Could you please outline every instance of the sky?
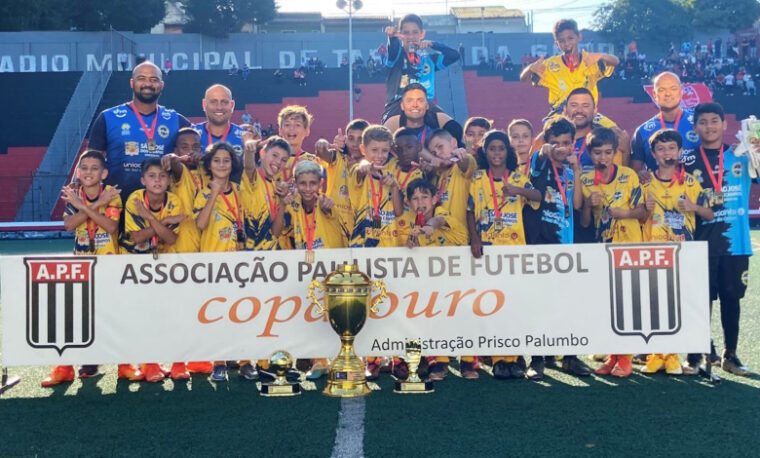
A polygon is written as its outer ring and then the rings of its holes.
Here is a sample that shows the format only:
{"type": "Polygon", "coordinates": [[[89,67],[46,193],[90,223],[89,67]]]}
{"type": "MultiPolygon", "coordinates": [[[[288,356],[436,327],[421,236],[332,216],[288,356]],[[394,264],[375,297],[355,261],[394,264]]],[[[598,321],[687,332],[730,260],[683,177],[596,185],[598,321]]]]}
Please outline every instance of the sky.
{"type": "MultiPolygon", "coordinates": [[[[516,8],[525,11],[532,8],[534,16],[534,32],[551,32],[551,26],[560,18],[572,18],[576,20],[581,28],[588,28],[592,21],[594,12],[604,1],[574,0],[458,0],[363,0],[363,7],[356,15],[386,16],[414,13],[422,15],[431,14],[447,14],[451,7],[503,6],[507,8],[516,8]]],[[[320,12],[325,16],[339,16],[343,13],[336,6],[336,0],[277,0],[280,12],[320,12]]]]}

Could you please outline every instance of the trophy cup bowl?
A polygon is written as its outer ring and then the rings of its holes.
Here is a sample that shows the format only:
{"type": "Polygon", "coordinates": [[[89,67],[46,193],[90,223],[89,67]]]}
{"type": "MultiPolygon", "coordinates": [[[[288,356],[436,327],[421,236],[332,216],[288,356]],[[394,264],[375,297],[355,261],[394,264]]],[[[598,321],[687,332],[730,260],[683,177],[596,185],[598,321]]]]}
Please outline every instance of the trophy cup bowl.
{"type": "Polygon", "coordinates": [[[269,368],[271,372],[275,374],[275,378],[273,382],[266,383],[262,383],[260,394],[263,396],[273,397],[274,396],[292,396],[301,395],[300,384],[289,382],[286,378],[287,371],[292,368],[293,362],[292,356],[286,351],[279,350],[274,352],[269,359],[269,368]]]}
{"type": "Polygon", "coordinates": [[[424,381],[419,377],[418,372],[419,365],[422,357],[422,344],[420,339],[407,339],[405,343],[405,350],[404,359],[408,366],[409,370],[409,374],[407,380],[396,380],[394,384],[394,393],[401,394],[426,394],[434,392],[433,382],[429,381],[424,381]]]}
{"type": "Polygon", "coordinates": [[[315,280],[310,284],[308,298],[326,314],[331,326],[341,339],[341,346],[339,354],[332,362],[328,372],[327,384],[323,394],[334,397],[354,397],[368,395],[371,391],[366,382],[364,362],[355,354],[353,343],[356,336],[364,326],[369,312],[375,304],[371,304],[371,294],[373,286],[380,288],[380,294],[375,303],[382,301],[385,297],[385,287],[381,281],[373,281],[365,274],[360,272],[357,265],[344,263],[322,281],[315,280]],[[324,304],[320,304],[315,291],[324,291],[324,304]]]}

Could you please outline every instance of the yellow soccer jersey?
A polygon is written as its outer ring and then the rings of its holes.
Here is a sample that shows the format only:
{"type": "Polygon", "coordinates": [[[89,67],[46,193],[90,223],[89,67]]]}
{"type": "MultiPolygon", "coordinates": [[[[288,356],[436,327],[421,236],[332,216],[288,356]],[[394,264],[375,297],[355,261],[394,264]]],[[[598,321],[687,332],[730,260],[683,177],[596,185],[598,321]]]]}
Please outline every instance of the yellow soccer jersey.
{"type": "Polygon", "coordinates": [[[438,190],[438,194],[439,203],[443,209],[447,211],[451,216],[464,223],[466,219],[467,205],[470,192],[470,185],[472,177],[478,166],[474,157],[467,155],[465,160],[468,162],[466,171],[463,173],[458,164],[455,164],[447,170],[439,171],[437,175],[436,184],[438,190]]]}
{"type": "Polygon", "coordinates": [[[306,214],[301,202],[300,196],[297,196],[291,204],[286,207],[284,232],[291,242],[294,249],[308,249],[307,236],[310,227],[314,234],[312,249],[327,248],[341,248],[346,247],[339,218],[334,211],[329,215],[317,208],[310,214],[306,214]]]}
{"type": "MultiPolygon", "coordinates": [[[[488,172],[484,170],[478,170],[475,174],[471,183],[468,204],[468,210],[474,214],[476,228],[484,245],[522,245],[526,244],[523,217],[523,208],[526,203],[530,203],[531,207],[537,210],[540,205],[540,201],[530,202],[522,196],[512,196],[504,198],[502,182],[504,177],[493,177],[494,190],[491,189],[491,182],[488,172]],[[495,207],[499,208],[499,219],[497,216],[495,207]]],[[[509,175],[508,183],[514,186],[527,189],[533,189],[533,185],[526,174],[516,171],[509,175]]]]}
{"type": "Polygon", "coordinates": [[[330,197],[334,201],[335,205],[333,209],[339,219],[341,234],[343,240],[343,246],[347,246],[349,240],[350,232],[353,228],[353,211],[351,205],[349,189],[349,178],[350,174],[345,157],[342,153],[336,151],[334,160],[330,163],[322,161],[325,172],[323,187],[326,196],[330,197]]]}
{"type": "Polygon", "coordinates": [[[611,218],[609,214],[609,208],[616,208],[631,209],[642,203],[640,183],[636,172],[629,168],[617,165],[610,183],[595,183],[595,171],[585,173],[581,177],[584,198],[588,198],[593,192],[598,192],[602,195],[603,201],[601,208],[597,207],[592,210],[594,223],[596,230],[596,241],[606,243],[617,243],[638,242],[642,241],[641,227],[637,219],[630,218],[619,220],[611,218]]]}
{"type": "Polygon", "coordinates": [[[374,247],[379,244],[382,228],[392,224],[395,217],[391,193],[388,187],[382,185],[382,180],[370,175],[365,177],[361,183],[357,182],[358,163],[352,167],[349,179],[349,188],[351,204],[354,213],[353,226],[350,242],[350,247],[374,247]]]}
{"type": "MultiPolygon", "coordinates": [[[[217,252],[238,251],[238,219],[245,221],[245,211],[242,194],[237,184],[231,183],[232,189],[224,195],[226,202],[221,194],[217,196],[206,227],[200,234],[200,252],[217,252]]],[[[196,220],[211,195],[211,191],[207,186],[196,194],[193,206],[193,220],[196,220]]]]}
{"type": "MultiPolygon", "coordinates": [[[[93,221],[89,219],[84,223],[80,224],[74,231],[74,248],[73,253],[76,255],[98,255],[119,254],[118,233],[114,234],[109,233],[93,221]]],[[[117,194],[110,200],[106,206],[99,208],[98,212],[103,215],[114,221],[119,221],[122,210],[122,198],[117,194]]],[[[67,203],[64,210],[64,218],[75,214],[80,211],[72,205],[67,203]]],[[[98,199],[90,200],[80,189],[80,195],[89,207],[98,199]]],[[[110,190],[112,186],[104,186],[103,191],[110,190]]]]}
{"type": "Polygon", "coordinates": [[[406,199],[407,192],[406,192],[408,184],[412,182],[413,180],[424,177],[424,173],[417,167],[412,167],[408,172],[404,172],[399,166],[397,158],[393,157],[388,163],[386,167],[396,180],[402,193],[402,196],[406,199]]]}
{"type": "Polygon", "coordinates": [[[545,59],[543,68],[534,80],[534,84],[548,88],[548,100],[554,110],[564,103],[567,97],[572,90],[582,87],[590,90],[598,106],[598,93],[597,84],[599,80],[611,76],[614,71],[615,66],[605,65],[604,70],[599,67],[599,54],[581,51],[581,62],[575,70],[571,71],[564,62],[561,55],[553,56],[545,59]]]}
{"type": "Polygon", "coordinates": [[[279,211],[275,193],[275,182],[267,180],[259,170],[256,170],[252,183],[244,173],[241,184],[242,198],[245,217],[246,250],[274,250],[280,247],[280,242],[286,238],[284,235],[278,239],[272,235],[272,211],[279,211]]]}
{"type": "MultiPolygon", "coordinates": [[[[194,204],[195,197],[199,190],[207,185],[201,177],[204,175],[198,170],[190,170],[182,164],[183,172],[179,180],[173,180],[169,190],[177,195],[181,202],[183,209],[192,209],[194,204]]],[[[200,249],[200,232],[197,227],[193,218],[188,215],[188,218],[182,221],[179,226],[178,237],[173,247],[174,252],[181,253],[198,252],[200,249]]]]}
{"type": "MultiPolygon", "coordinates": [[[[467,232],[463,223],[450,216],[450,214],[440,207],[436,207],[434,214],[435,217],[442,217],[446,220],[446,225],[435,230],[432,235],[428,236],[423,234],[418,237],[419,245],[423,247],[430,246],[461,246],[467,244],[467,232]]],[[[392,224],[383,229],[379,246],[384,247],[401,247],[406,246],[407,241],[411,232],[415,225],[416,217],[416,213],[410,210],[406,210],[401,216],[396,218],[392,224]]]]}
{"type": "Polygon", "coordinates": [[[673,180],[660,180],[655,173],[650,172],[650,182],[642,186],[642,194],[645,203],[650,197],[650,193],[654,197],[656,204],[644,226],[644,240],[663,242],[688,241],[693,240],[696,224],[695,212],[681,212],[678,208],[679,200],[685,197],[700,206],[708,207],[708,201],[701,185],[691,174],[685,174],[682,183],[675,176],[673,180]]]}
{"type": "MultiPolygon", "coordinates": [[[[160,253],[171,253],[175,252],[173,245],[168,245],[164,243],[156,236],[146,240],[139,244],[135,244],[128,235],[132,232],[136,232],[150,227],[150,223],[146,221],[139,215],[136,204],[140,202],[160,221],[168,217],[186,214],[179,197],[175,193],[167,192],[162,206],[159,210],[151,209],[146,202],[145,193],[145,189],[139,189],[131,194],[126,203],[125,212],[124,234],[121,238],[121,245],[125,252],[134,254],[139,253],[150,253],[155,249],[160,253]]],[[[166,226],[176,234],[179,232],[179,224],[171,224],[166,226]]]]}

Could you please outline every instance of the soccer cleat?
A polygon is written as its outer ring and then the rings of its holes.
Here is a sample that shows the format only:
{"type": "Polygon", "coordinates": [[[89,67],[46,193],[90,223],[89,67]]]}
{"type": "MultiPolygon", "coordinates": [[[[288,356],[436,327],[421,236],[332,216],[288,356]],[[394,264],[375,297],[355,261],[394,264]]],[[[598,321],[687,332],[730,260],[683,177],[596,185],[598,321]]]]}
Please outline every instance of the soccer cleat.
{"type": "Polygon", "coordinates": [[[585,377],[591,375],[591,369],[576,356],[571,355],[569,356],[564,356],[562,362],[562,370],[567,373],[576,376],[581,377],[585,377]]]}
{"type": "Polygon", "coordinates": [[[740,376],[748,376],[751,372],[748,367],[744,366],[744,365],[735,354],[726,352],[724,352],[723,357],[721,363],[721,367],[724,371],[740,376]]]}
{"type": "Polygon", "coordinates": [[[596,369],[594,373],[598,375],[610,375],[612,370],[617,363],[617,355],[609,355],[603,365],[596,369]]]}
{"type": "Polygon", "coordinates": [[[546,369],[559,369],[559,365],[557,363],[556,357],[552,355],[553,356],[545,356],[544,359],[544,364],[546,369]]]}
{"type": "Polygon", "coordinates": [[[62,383],[68,383],[74,381],[75,375],[73,366],[55,366],[51,372],[52,373],[41,382],[41,386],[45,388],[55,386],[62,383]]]}
{"type": "Polygon", "coordinates": [[[649,355],[645,354],[635,354],[632,359],[632,363],[635,365],[644,365],[647,363],[649,355]]]}
{"type": "Polygon", "coordinates": [[[94,377],[102,375],[99,371],[99,367],[96,365],[84,365],[79,368],[78,375],[80,379],[85,379],[94,377]]]}
{"type": "Polygon", "coordinates": [[[231,360],[230,361],[226,361],[226,365],[228,370],[237,370],[239,369],[241,364],[237,361],[231,360]]]}
{"type": "Polygon", "coordinates": [[[667,354],[664,360],[664,364],[665,370],[668,375],[683,375],[683,370],[681,362],[679,356],[676,354],[667,354]]]}
{"type": "Polygon", "coordinates": [[[255,367],[250,363],[246,363],[239,366],[238,373],[239,377],[250,381],[259,379],[259,374],[255,367]]]}
{"type": "Polygon", "coordinates": [[[617,355],[617,362],[614,368],[611,370],[610,375],[617,377],[623,378],[628,377],[632,374],[633,369],[630,355],[617,355]]]}
{"type": "Polygon", "coordinates": [[[493,376],[495,379],[504,380],[512,378],[512,374],[509,367],[509,363],[505,361],[501,360],[494,363],[492,368],[493,372],[493,376]]]}
{"type": "Polygon", "coordinates": [[[141,381],[144,379],[143,373],[137,368],[130,364],[118,364],[118,379],[127,380],[132,382],[141,381]]]}
{"type": "Polygon", "coordinates": [[[208,379],[213,382],[223,382],[227,381],[227,371],[226,364],[216,364],[213,368],[212,372],[208,379]]]}
{"type": "Polygon", "coordinates": [[[508,363],[508,368],[510,372],[510,378],[517,379],[523,379],[525,376],[525,371],[520,366],[517,361],[513,362],[508,363]]]}
{"type": "Polygon", "coordinates": [[[688,361],[682,366],[682,371],[683,375],[695,375],[699,374],[699,362],[691,361],[686,360],[688,361]]]}
{"type": "Polygon", "coordinates": [[[605,362],[607,359],[607,355],[601,354],[594,354],[590,356],[591,360],[597,362],[605,362]]]}
{"type": "Polygon", "coordinates": [[[647,374],[654,374],[660,371],[666,367],[666,360],[662,354],[651,354],[647,356],[646,363],[642,369],[641,367],[641,372],[647,374]]]}
{"type": "Polygon", "coordinates": [[[406,380],[409,375],[409,371],[407,363],[403,360],[394,358],[392,364],[392,375],[398,380],[406,380]]]}
{"type": "Polygon", "coordinates": [[[543,379],[544,373],[545,368],[544,357],[540,356],[535,356],[531,358],[531,362],[525,374],[526,378],[533,381],[539,381],[543,379]]]}
{"type": "Polygon", "coordinates": [[[189,380],[191,376],[189,372],[185,363],[177,362],[172,364],[170,371],[170,376],[172,380],[179,381],[189,380]]]}
{"type": "Polygon", "coordinates": [[[440,361],[438,361],[430,365],[429,373],[428,376],[430,381],[440,381],[444,380],[447,374],[448,370],[448,363],[440,361]]]}
{"type": "Polygon", "coordinates": [[[144,376],[144,381],[151,383],[155,383],[162,382],[166,377],[163,370],[159,364],[154,363],[150,363],[141,365],[141,369],[144,376]]]}
{"type": "Polygon", "coordinates": [[[191,373],[211,374],[214,365],[210,362],[189,362],[186,366],[188,371],[191,373]]]}
{"type": "Polygon", "coordinates": [[[470,380],[476,380],[479,378],[479,374],[475,366],[475,362],[461,361],[460,364],[460,372],[463,378],[470,380]]]}

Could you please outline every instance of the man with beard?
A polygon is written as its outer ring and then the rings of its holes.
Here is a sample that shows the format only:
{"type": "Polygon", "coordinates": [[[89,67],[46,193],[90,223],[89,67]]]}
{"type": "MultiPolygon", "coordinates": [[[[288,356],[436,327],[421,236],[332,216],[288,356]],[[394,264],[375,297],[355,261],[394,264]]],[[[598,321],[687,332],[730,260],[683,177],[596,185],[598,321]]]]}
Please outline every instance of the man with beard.
{"type": "Polygon", "coordinates": [[[400,106],[402,111],[400,115],[392,116],[385,121],[384,126],[392,132],[404,127],[414,130],[421,144],[424,144],[429,133],[440,128],[448,131],[457,141],[460,146],[464,146],[462,142],[463,131],[461,125],[454,120],[448,115],[442,112],[433,112],[430,108],[425,87],[419,83],[411,83],[404,89],[400,106]]]}
{"type": "Polygon", "coordinates": [[[209,146],[221,142],[226,142],[233,146],[238,155],[242,158],[244,147],[244,129],[240,126],[230,122],[235,107],[235,103],[230,89],[220,84],[214,84],[206,90],[202,105],[204,111],[206,115],[206,121],[192,126],[200,134],[202,151],[206,150],[209,146]]]}
{"type": "Polygon", "coordinates": [[[160,106],[157,102],[164,87],[161,69],[152,62],[144,61],[133,69],[130,85],[133,91],[133,97],[131,101],[106,109],[98,115],[91,128],[89,142],[90,149],[101,151],[106,157],[108,176],[104,184],[120,187],[121,195],[125,197],[141,187],[141,163],[148,158],[158,158],[174,150],[174,146],[176,135],[180,128],[189,127],[191,122],[173,110],[160,106]]]}
{"type": "Polygon", "coordinates": [[[683,140],[683,156],[691,154],[695,151],[699,142],[699,138],[694,127],[694,117],[693,110],[681,108],[682,89],[679,77],[671,72],[663,72],[654,78],[654,99],[659,108],[659,112],[636,129],[632,143],[631,168],[639,172],[646,168],[653,171],[657,169],[657,164],[652,152],[649,140],[655,132],[668,128],[678,131],[683,140]]]}

